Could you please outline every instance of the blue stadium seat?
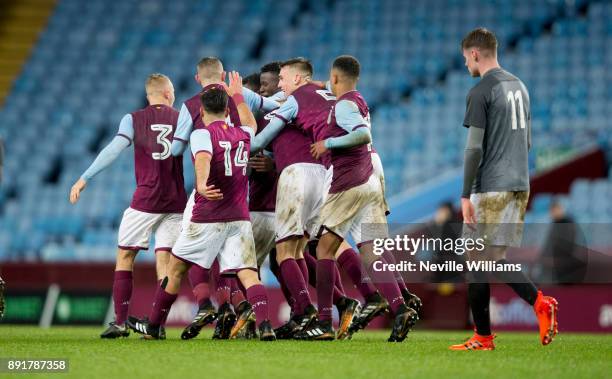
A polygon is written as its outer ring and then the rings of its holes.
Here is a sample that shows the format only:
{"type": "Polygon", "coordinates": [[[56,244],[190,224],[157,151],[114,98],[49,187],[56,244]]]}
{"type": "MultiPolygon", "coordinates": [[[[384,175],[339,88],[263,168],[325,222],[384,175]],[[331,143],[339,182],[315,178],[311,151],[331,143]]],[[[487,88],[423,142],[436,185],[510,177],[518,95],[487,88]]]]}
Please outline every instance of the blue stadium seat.
{"type": "MultiPolygon", "coordinates": [[[[313,59],[316,79],[325,79],[332,59],[341,52],[355,54],[363,63],[360,87],[373,110],[372,115],[374,140],[385,166],[388,195],[394,195],[439,173],[461,166],[465,131],[461,126],[467,92],[476,81],[468,77],[457,45],[470,25],[484,25],[498,32],[503,65],[524,80],[530,90],[534,149],[579,148],[595,138],[612,154],[612,136],[608,121],[612,116],[612,48],[612,3],[582,0],[571,2],[560,0],[527,3],[519,0],[414,0],[308,2],[309,10],[304,14],[300,8],[303,2],[276,2],[271,0],[203,1],[146,1],[60,0],[47,26],[0,112],[0,135],[7,140],[7,159],[0,194],[0,255],[0,259],[39,258],[47,260],[114,260],[116,229],[124,208],[128,206],[134,184],[132,151],[125,152],[115,164],[89,184],[80,204],[71,207],[66,199],[70,187],[95,156],[97,151],[115,135],[120,117],[144,104],[143,82],[146,75],[157,70],[169,74],[176,84],[176,106],[199,89],[192,78],[195,63],[202,55],[220,55],[227,68],[250,73],[267,61],[302,55],[313,59]],[[218,17],[184,27],[184,21],[198,15],[214,14],[220,11],[245,17],[218,17]],[[59,167],[59,178],[52,183],[45,183],[59,167]],[[588,6],[586,16],[578,13],[585,2],[588,6]],[[17,218],[28,218],[24,224],[10,223],[17,218]],[[509,49],[509,42],[517,40],[516,49],[509,49]],[[544,32],[552,19],[551,33],[544,32]],[[285,17],[268,17],[272,12],[285,17]],[[250,56],[260,48],[258,58],[250,56]],[[580,54],[570,54],[566,51],[584,51],[580,54]],[[156,21],[164,14],[164,24],[156,21]],[[31,141],[45,140],[36,146],[31,141]]],[[[592,219],[611,218],[612,208],[595,206],[611,195],[609,183],[576,181],[566,201],[592,219]]],[[[550,195],[536,196],[531,217],[539,221],[546,216],[550,195]]],[[[193,186],[193,171],[186,168],[186,187],[193,186]]],[[[185,156],[185,168],[192,166],[185,156]]]]}

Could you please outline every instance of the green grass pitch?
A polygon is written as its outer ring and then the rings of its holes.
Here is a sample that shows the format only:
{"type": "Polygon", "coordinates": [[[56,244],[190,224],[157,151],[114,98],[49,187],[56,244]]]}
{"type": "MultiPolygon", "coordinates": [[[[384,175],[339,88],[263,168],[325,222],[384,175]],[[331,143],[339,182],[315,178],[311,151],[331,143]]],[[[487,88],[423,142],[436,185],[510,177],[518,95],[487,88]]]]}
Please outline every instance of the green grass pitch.
{"type": "MultiPolygon", "coordinates": [[[[354,378],[497,378],[590,378],[612,378],[612,335],[560,334],[551,346],[541,347],[536,333],[497,333],[497,350],[489,352],[454,352],[446,350],[449,344],[460,342],[471,334],[467,331],[449,332],[415,331],[401,344],[386,343],[388,331],[359,333],[350,341],[316,342],[281,341],[270,343],[243,340],[217,341],[210,340],[211,332],[208,328],[196,340],[184,341],[179,339],[180,329],[169,329],[167,341],[143,341],[133,334],[128,338],[119,340],[101,340],[98,336],[102,329],[89,327],[56,327],[48,329],[2,325],[0,329],[0,358],[69,358],[69,373],[31,374],[38,378],[148,378],[287,378],[291,379],[354,378]]],[[[20,373],[19,378],[31,376],[20,373]]]]}

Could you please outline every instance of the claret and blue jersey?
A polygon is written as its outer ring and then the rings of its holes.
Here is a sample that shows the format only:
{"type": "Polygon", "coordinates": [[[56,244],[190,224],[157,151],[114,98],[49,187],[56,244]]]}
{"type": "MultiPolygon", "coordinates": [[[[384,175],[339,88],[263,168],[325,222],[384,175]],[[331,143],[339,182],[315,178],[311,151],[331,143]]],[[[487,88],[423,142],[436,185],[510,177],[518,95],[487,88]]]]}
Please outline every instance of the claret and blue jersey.
{"type": "Polygon", "coordinates": [[[249,156],[250,142],[254,132],[251,127],[231,127],[224,121],[216,121],[203,128],[194,130],[189,138],[193,160],[199,154],[207,154],[211,156],[209,176],[207,182],[207,186],[215,186],[223,195],[223,200],[209,201],[196,191],[192,221],[200,223],[225,222],[244,220],[250,220],[247,201],[248,195],[248,178],[246,174],[246,168],[249,156]]]}

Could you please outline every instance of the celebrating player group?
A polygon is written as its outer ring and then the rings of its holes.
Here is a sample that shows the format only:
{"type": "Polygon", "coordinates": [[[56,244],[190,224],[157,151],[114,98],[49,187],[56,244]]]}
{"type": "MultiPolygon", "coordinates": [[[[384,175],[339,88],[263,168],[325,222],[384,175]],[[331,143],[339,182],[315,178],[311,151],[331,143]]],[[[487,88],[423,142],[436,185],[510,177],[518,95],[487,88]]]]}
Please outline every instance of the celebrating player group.
{"type": "MultiPolygon", "coordinates": [[[[214,339],[242,338],[316,340],[348,339],[378,316],[389,313],[394,317],[389,342],[402,342],[420,317],[422,301],[409,291],[399,272],[373,270],[377,263],[396,263],[391,252],[373,254],[372,240],[388,237],[384,174],[381,160],[373,147],[368,105],[357,89],[361,66],[356,58],[345,54],[332,61],[327,82],[313,81],[313,67],[307,59],[299,58],[265,64],[258,75],[259,86],[252,86],[235,71],[226,73],[221,60],[209,56],[197,62],[195,79],[203,88],[176,110],[172,107],[175,99],[172,81],[164,74],[151,74],[144,83],[149,106],[122,117],[117,135],[71,188],[70,201],[75,204],[89,181],[133,144],[137,188],[120,224],[113,290],[115,321],[101,334],[102,338],[128,337],[130,329],[148,339],[165,339],[165,322],[183,280],[187,275],[199,310],[180,338],[194,339],[205,325],[215,323],[214,339]],[[129,316],[134,261],[139,250],[149,250],[150,237],[154,234],[158,286],[150,313],[145,319],[129,316]],[[267,257],[292,313],[283,325],[270,324],[267,292],[259,278],[259,269],[267,257]],[[195,187],[189,197],[184,189],[182,156],[188,147],[195,173],[195,187]],[[339,272],[345,272],[362,299],[349,298],[345,293],[339,272]],[[335,305],[340,319],[335,331],[331,315],[335,305]],[[312,303],[309,285],[317,292],[317,307],[312,303]],[[348,236],[356,243],[357,251],[347,242],[348,236]]],[[[469,73],[483,78],[469,93],[464,124],[468,129],[462,209],[468,234],[480,223],[522,223],[529,192],[527,153],[530,146],[529,94],[522,82],[497,64],[497,42],[492,32],[481,28],[470,32],[461,43],[469,73]]],[[[474,336],[465,343],[451,346],[453,350],[494,350],[488,310],[489,286],[486,273],[478,273],[468,283],[469,300],[476,328],[474,336]]],[[[521,272],[501,279],[533,306],[540,324],[541,344],[549,344],[557,333],[557,302],[543,295],[521,272]]],[[[500,236],[487,246],[497,261],[504,261],[506,247],[513,244],[500,236]]]]}

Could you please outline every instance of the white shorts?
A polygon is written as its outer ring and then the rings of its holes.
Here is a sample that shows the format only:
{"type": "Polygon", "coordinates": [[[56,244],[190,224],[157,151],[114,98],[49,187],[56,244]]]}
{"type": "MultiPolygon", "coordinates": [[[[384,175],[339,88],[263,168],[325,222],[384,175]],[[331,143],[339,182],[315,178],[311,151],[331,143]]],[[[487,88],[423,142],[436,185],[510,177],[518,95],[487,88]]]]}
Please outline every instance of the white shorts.
{"type": "Polygon", "coordinates": [[[379,178],[372,174],[367,182],[360,185],[338,193],[329,194],[326,201],[321,210],[321,229],[320,234],[329,231],[344,239],[349,232],[356,243],[360,244],[378,238],[384,238],[388,237],[388,231],[381,185],[379,178]]]}
{"type": "Polygon", "coordinates": [[[149,244],[152,233],[155,237],[155,251],[170,251],[174,245],[180,233],[182,215],[179,213],[164,213],[160,214],[148,213],[136,210],[132,208],[127,208],[124,213],[120,224],[118,236],[118,247],[125,250],[148,250],[149,244]]]}
{"type": "Polygon", "coordinates": [[[172,251],[173,255],[182,260],[196,264],[203,268],[210,269],[215,259],[219,260],[220,272],[236,271],[246,268],[257,268],[254,244],[250,221],[233,221],[231,222],[209,223],[198,223],[190,222],[187,228],[183,229],[172,251]]]}
{"type": "Polygon", "coordinates": [[[529,191],[517,191],[513,192],[488,192],[471,194],[470,199],[474,206],[475,214],[475,218],[477,223],[474,230],[465,225],[463,228],[463,237],[473,239],[480,238],[484,239],[484,244],[488,246],[502,246],[519,247],[522,241],[524,218],[526,211],[529,195],[529,191]]]}
{"type": "Polygon", "coordinates": [[[333,178],[333,165],[329,165],[331,166],[326,170],[326,174],[324,184],[323,203],[326,201],[329,194],[329,190],[330,190],[333,178]]]}
{"type": "Polygon", "coordinates": [[[258,268],[262,265],[269,253],[275,246],[275,216],[274,212],[268,212],[252,211],[250,215],[255,246],[258,268]]]}
{"type": "Polygon", "coordinates": [[[195,204],[195,188],[191,193],[186,204],[186,206],[182,216],[182,229],[187,229],[191,220],[193,212],[193,208],[195,204]]]}
{"type": "MultiPolygon", "coordinates": [[[[377,153],[370,153],[373,167],[373,175],[378,178],[381,184],[385,213],[387,216],[390,212],[385,193],[385,181],[384,172],[382,164],[380,157],[377,153]]],[[[330,189],[333,176],[333,166],[330,166],[326,173],[324,203],[326,199],[330,189]]]]}
{"type": "Polygon", "coordinates": [[[297,163],[284,168],[278,180],[278,185],[275,216],[276,242],[280,242],[292,237],[313,236],[317,232],[319,223],[319,214],[323,202],[325,187],[326,169],[323,165],[308,163],[297,163]]]}
{"type": "Polygon", "coordinates": [[[377,153],[371,153],[371,156],[373,168],[373,174],[379,179],[381,183],[383,199],[384,203],[385,214],[389,215],[390,211],[386,198],[385,189],[385,179],[383,167],[380,157],[377,153]]]}

